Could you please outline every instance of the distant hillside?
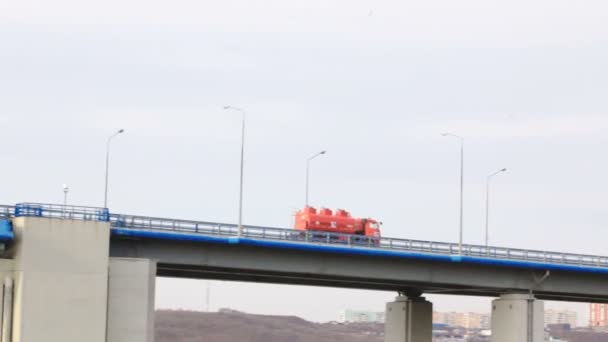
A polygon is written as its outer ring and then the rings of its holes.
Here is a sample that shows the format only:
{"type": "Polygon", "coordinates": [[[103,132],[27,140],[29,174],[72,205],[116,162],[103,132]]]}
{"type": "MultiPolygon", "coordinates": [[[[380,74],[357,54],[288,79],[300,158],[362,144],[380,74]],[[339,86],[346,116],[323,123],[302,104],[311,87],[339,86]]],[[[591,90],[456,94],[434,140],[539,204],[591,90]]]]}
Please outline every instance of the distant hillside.
{"type": "Polygon", "coordinates": [[[353,324],[345,325],[312,323],[296,317],[254,315],[224,310],[219,313],[205,313],[181,311],[158,311],[156,317],[156,342],[308,342],[383,342],[383,326],[379,324],[353,324]]]}
{"type": "MultiPolygon", "coordinates": [[[[384,326],[380,324],[350,324],[346,325],[325,323],[321,324],[309,322],[297,317],[254,315],[228,310],[223,310],[219,313],[206,313],[183,311],[157,311],[156,318],[156,342],[311,342],[384,342],[383,333],[384,326]]],[[[570,342],[608,342],[608,333],[578,332],[570,332],[562,335],[562,340],[570,342]]]]}

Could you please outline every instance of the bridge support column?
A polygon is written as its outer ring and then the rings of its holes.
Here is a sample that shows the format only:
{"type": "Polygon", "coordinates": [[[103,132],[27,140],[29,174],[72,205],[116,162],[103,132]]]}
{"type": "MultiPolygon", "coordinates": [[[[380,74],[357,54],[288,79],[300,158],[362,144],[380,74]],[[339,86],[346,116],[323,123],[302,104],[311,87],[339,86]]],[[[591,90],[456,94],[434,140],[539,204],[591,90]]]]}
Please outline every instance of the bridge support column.
{"type": "Polygon", "coordinates": [[[107,342],[154,342],[154,326],[156,262],[148,259],[133,259],[111,258],[109,264],[109,277],[107,342]]]}
{"type": "Polygon", "coordinates": [[[433,307],[431,302],[426,301],[424,297],[414,297],[398,296],[395,301],[387,304],[386,309],[385,338],[385,342],[432,342],[432,321],[433,307]]]}
{"type": "Polygon", "coordinates": [[[14,258],[14,275],[11,342],[33,342],[50,341],[73,342],[106,342],[106,329],[110,224],[106,222],[51,219],[34,217],[17,217],[12,221],[16,239],[9,252],[14,258]]]}
{"type": "Polygon", "coordinates": [[[491,342],[544,342],[544,302],[534,299],[534,296],[527,294],[507,294],[492,302],[492,335],[491,342]]]}

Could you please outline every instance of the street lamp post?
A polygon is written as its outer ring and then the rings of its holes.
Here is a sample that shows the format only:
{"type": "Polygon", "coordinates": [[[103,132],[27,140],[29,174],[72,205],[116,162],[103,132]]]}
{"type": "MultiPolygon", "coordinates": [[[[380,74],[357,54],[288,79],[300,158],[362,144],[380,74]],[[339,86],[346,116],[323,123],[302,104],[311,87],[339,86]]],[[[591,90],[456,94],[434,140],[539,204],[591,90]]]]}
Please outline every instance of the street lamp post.
{"type": "Polygon", "coordinates": [[[108,207],[107,203],[108,197],[108,187],[109,171],[110,149],[110,144],[113,138],[119,135],[120,134],[124,133],[124,129],[120,129],[109,137],[108,136],[106,147],[106,156],[105,181],[104,202],[104,208],[108,207]]]}
{"type": "Polygon", "coordinates": [[[64,208],[67,206],[67,200],[69,189],[68,185],[67,184],[63,184],[64,200],[63,202],[64,208]]]}
{"type": "Polygon", "coordinates": [[[489,175],[486,180],[486,204],[485,227],[485,245],[487,253],[489,253],[489,218],[490,196],[490,182],[494,176],[507,171],[507,169],[503,168],[489,175]]]}
{"type": "Polygon", "coordinates": [[[307,159],[306,174],[306,181],[305,206],[308,207],[309,205],[309,184],[310,166],[310,162],[314,159],[322,155],[326,154],[326,150],[324,150],[312,156],[307,159]]]}
{"type": "Polygon", "coordinates": [[[242,220],[243,193],[243,184],[244,162],[244,157],[245,135],[245,111],[239,108],[231,106],[224,106],[223,108],[226,110],[234,110],[240,112],[242,115],[242,121],[241,144],[240,171],[240,176],[239,199],[238,227],[238,237],[242,236],[243,231],[242,220]]]}
{"type": "Polygon", "coordinates": [[[460,136],[450,133],[443,133],[442,136],[449,136],[454,137],[458,139],[460,143],[460,206],[459,213],[460,211],[459,218],[459,255],[462,255],[463,243],[463,204],[464,182],[464,138],[460,136]]]}
{"type": "Polygon", "coordinates": [[[66,217],[67,205],[67,200],[69,189],[68,185],[67,184],[63,184],[64,199],[63,204],[62,213],[62,217],[64,218],[66,217]]]}

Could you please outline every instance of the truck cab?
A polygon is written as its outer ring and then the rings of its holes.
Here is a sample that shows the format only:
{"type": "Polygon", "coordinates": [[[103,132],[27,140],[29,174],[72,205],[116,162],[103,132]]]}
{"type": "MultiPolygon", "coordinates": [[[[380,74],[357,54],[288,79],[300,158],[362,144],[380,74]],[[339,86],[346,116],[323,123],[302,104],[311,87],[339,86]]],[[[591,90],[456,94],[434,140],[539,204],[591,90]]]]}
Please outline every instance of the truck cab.
{"type": "Polygon", "coordinates": [[[381,237],[380,229],[380,225],[381,223],[373,219],[366,219],[364,222],[364,235],[368,237],[377,237],[377,238],[381,237]]]}

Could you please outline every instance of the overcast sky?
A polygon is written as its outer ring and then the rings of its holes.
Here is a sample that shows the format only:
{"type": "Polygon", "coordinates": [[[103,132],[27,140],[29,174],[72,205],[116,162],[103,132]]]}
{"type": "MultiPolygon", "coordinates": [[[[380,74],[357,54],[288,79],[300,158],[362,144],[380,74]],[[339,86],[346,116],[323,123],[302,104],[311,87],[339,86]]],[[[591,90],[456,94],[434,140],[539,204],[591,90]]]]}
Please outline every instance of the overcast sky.
{"type": "MultiPolygon", "coordinates": [[[[244,221],[249,224],[291,227],[294,211],[303,206],[305,159],[323,148],[329,153],[313,162],[311,181],[312,204],[346,208],[357,216],[372,216],[384,222],[384,236],[456,242],[458,234],[458,147],[456,141],[439,135],[448,130],[466,138],[465,242],[483,243],[484,181],[487,175],[504,166],[510,170],[495,179],[492,195],[491,243],[497,245],[606,255],[608,217],[606,148],[608,144],[608,22],[606,1],[527,0],[499,1],[477,0],[374,1],[368,0],[185,1],[131,0],[82,1],[0,0],[0,136],[3,185],[0,200],[3,204],[23,201],[62,202],[62,183],[70,185],[70,203],[102,206],[105,138],[118,128],[127,130],[113,144],[109,203],[111,211],[235,223],[237,216],[240,116],[220,109],[227,103],[247,110],[244,221]]],[[[314,320],[334,320],[341,308],[382,309],[393,293],[212,282],[212,308],[229,307],[250,312],[299,315],[314,320]]],[[[157,307],[200,309],[204,308],[204,282],[161,279],[158,283],[157,307]]],[[[438,310],[490,311],[489,299],[432,296],[438,310]]],[[[575,307],[586,321],[586,305],[548,304],[552,307],[575,307]]]]}

